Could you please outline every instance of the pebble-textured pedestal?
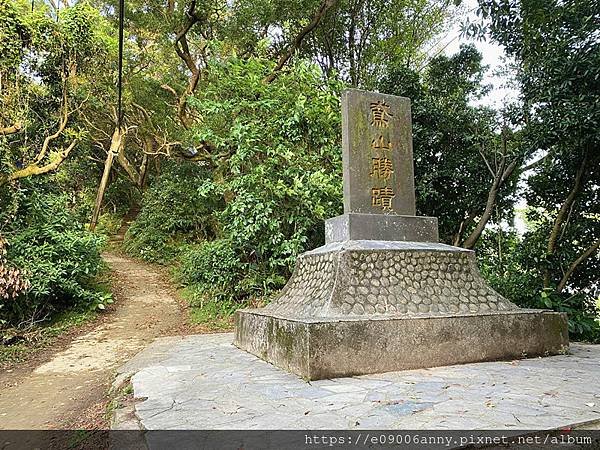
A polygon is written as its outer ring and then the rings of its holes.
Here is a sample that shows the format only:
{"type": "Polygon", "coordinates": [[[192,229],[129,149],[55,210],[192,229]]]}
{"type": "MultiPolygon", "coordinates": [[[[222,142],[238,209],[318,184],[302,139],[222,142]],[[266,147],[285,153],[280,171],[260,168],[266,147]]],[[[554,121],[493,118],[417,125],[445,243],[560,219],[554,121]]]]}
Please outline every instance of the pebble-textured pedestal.
{"type": "Polygon", "coordinates": [[[264,308],[239,310],[236,314],[235,345],[278,366],[308,379],[317,379],[499,359],[564,353],[568,346],[566,315],[549,311],[521,309],[501,296],[487,285],[479,273],[473,251],[435,243],[363,240],[331,243],[300,256],[293,274],[277,299],[264,308]]]}

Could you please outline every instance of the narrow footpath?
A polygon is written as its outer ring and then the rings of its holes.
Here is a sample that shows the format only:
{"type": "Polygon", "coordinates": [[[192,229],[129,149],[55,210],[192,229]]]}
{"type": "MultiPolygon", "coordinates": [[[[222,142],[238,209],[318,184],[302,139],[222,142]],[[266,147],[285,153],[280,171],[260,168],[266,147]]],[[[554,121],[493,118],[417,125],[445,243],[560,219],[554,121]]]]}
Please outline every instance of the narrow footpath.
{"type": "Polygon", "coordinates": [[[179,334],[186,321],[186,316],[164,274],[148,265],[119,255],[109,253],[103,255],[113,272],[114,286],[117,293],[114,311],[63,346],[49,352],[35,364],[0,373],[0,429],[48,429],[93,428],[106,426],[105,412],[107,404],[107,393],[112,381],[115,370],[156,338],[165,335],[179,334]]]}

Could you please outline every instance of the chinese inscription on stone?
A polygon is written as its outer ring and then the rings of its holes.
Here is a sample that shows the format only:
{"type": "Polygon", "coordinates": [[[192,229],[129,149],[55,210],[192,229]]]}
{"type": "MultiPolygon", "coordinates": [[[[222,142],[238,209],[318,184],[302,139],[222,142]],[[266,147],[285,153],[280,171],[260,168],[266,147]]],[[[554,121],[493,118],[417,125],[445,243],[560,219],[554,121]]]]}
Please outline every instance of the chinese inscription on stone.
{"type": "Polygon", "coordinates": [[[411,215],[415,214],[410,105],[410,99],[353,89],[345,92],[342,97],[344,188],[344,213],[359,213],[411,215]]]}

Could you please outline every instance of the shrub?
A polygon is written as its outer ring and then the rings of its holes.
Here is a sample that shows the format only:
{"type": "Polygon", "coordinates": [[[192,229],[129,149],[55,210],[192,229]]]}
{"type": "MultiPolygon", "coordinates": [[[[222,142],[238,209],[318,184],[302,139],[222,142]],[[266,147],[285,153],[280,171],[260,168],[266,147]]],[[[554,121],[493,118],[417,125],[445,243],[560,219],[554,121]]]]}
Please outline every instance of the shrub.
{"type": "Polygon", "coordinates": [[[28,320],[37,320],[64,309],[80,306],[87,307],[101,305],[107,296],[96,291],[94,283],[96,278],[103,266],[100,254],[104,238],[86,231],[80,223],[76,221],[67,206],[68,200],[66,194],[40,193],[34,190],[26,193],[17,213],[15,221],[5,235],[10,244],[7,253],[7,262],[23,270],[29,287],[13,298],[0,300],[0,320],[5,323],[16,324],[28,320]]]}
{"type": "Polygon", "coordinates": [[[209,298],[218,299],[223,304],[237,304],[266,296],[283,285],[290,274],[297,255],[322,244],[324,239],[323,220],[342,211],[339,86],[336,82],[323,83],[322,73],[315,65],[298,62],[269,86],[261,81],[272,68],[272,62],[255,58],[247,60],[232,59],[210,65],[207,77],[195,97],[189,99],[189,105],[199,119],[182,138],[185,147],[202,160],[196,163],[176,161],[167,166],[144,196],[140,215],[125,237],[128,252],[146,259],[164,262],[176,257],[179,281],[189,287],[193,303],[205,304],[209,298]]]}
{"type": "Polygon", "coordinates": [[[204,168],[195,163],[167,161],[161,174],[144,194],[140,213],[126,234],[124,246],[126,251],[130,254],[152,262],[166,263],[178,255],[178,246],[184,242],[210,238],[215,235],[215,224],[211,214],[218,207],[210,194],[202,191],[202,186],[209,176],[204,168]]]}
{"type": "Polygon", "coordinates": [[[263,298],[284,285],[285,278],[261,269],[257,264],[243,261],[230,241],[222,240],[208,241],[198,245],[190,247],[183,251],[179,259],[180,265],[177,270],[177,278],[183,285],[190,286],[189,290],[192,294],[192,301],[197,303],[209,300],[217,300],[229,304],[249,299],[263,298]]]}
{"type": "Polygon", "coordinates": [[[539,230],[534,226],[522,237],[516,233],[489,229],[485,231],[477,247],[482,274],[494,289],[520,307],[540,309],[549,309],[567,313],[570,336],[571,340],[580,340],[592,342],[600,342],[600,299],[594,297],[595,292],[593,283],[583,289],[558,292],[554,286],[543,289],[543,259],[538,256],[543,253],[545,241],[539,237],[539,230]]]}
{"type": "Polygon", "coordinates": [[[95,233],[109,237],[115,235],[119,230],[121,226],[122,222],[122,216],[118,214],[110,213],[107,212],[100,215],[98,221],[97,225],[94,231],[95,233]]]}
{"type": "Polygon", "coordinates": [[[241,260],[255,264],[262,273],[289,276],[297,254],[323,244],[323,219],[340,214],[342,208],[339,85],[335,83],[324,83],[319,69],[310,64],[299,62],[275,82],[267,85],[261,81],[271,68],[271,63],[257,59],[246,61],[233,58],[211,68],[206,86],[196,98],[190,99],[190,105],[201,119],[190,131],[190,139],[193,145],[209,142],[215,155],[228,155],[214,161],[213,177],[204,184],[204,188],[221,197],[224,205],[213,213],[223,237],[229,241],[241,260]]]}

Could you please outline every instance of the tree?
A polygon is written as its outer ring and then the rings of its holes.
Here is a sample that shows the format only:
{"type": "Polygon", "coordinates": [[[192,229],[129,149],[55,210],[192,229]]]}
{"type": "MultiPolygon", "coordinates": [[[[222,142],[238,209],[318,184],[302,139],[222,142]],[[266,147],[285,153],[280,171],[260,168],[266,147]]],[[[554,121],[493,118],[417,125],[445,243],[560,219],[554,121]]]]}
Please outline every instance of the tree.
{"type": "Polygon", "coordinates": [[[405,67],[413,69],[419,68],[427,57],[427,52],[433,50],[436,46],[434,39],[447,25],[447,21],[456,11],[451,1],[439,0],[340,0],[323,19],[323,23],[309,38],[304,53],[318,62],[326,74],[335,74],[353,87],[373,88],[390,68],[405,67]]]}
{"type": "Polygon", "coordinates": [[[593,279],[582,280],[575,276],[578,271],[585,273],[586,267],[597,267],[600,230],[597,187],[600,182],[600,111],[597,106],[600,101],[600,42],[595,37],[600,16],[600,9],[597,0],[539,2],[493,1],[481,0],[479,13],[489,26],[471,25],[470,30],[473,34],[487,31],[493,39],[505,46],[507,53],[515,59],[517,68],[517,79],[522,90],[524,131],[523,145],[544,155],[528,180],[527,201],[533,208],[531,214],[538,220],[537,233],[546,233],[542,275],[543,288],[553,288],[559,294],[566,290],[570,292],[585,291],[593,285],[593,279]]]}
{"type": "Polygon", "coordinates": [[[232,57],[225,61],[213,62],[198,87],[197,93],[188,100],[190,111],[202,119],[195,122],[182,137],[185,147],[211,141],[211,152],[198,151],[196,164],[171,161],[144,197],[144,206],[137,221],[128,232],[125,245],[129,252],[153,260],[166,261],[176,257],[180,264],[180,278],[186,284],[192,284],[203,298],[240,302],[263,296],[282,286],[289,275],[298,254],[323,242],[323,219],[339,214],[342,210],[339,91],[341,86],[335,80],[324,84],[319,67],[305,61],[292,63],[270,84],[263,80],[277,64],[268,59],[232,57]]]}
{"type": "Polygon", "coordinates": [[[83,111],[96,100],[93,79],[103,65],[107,41],[102,33],[102,19],[95,9],[83,2],[61,10],[57,17],[47,4],[36,4],[32,12],[30,1],[0,1],[0,131],[0,278],[5,289],[0,293],[0,326],[22,326],[44,320],[64,308],[89,307],[100,303],[103,294],[97,292],[95,278],[102,268],[100,250],[103,240],[84,231],[77,219],[77,211],[73,204],[78,192],[70,189],[83,179],[76,169],[72,178],[62,176],[69,170],[69,164],[76,163],[80,169],[85,167],[88,139],[83,119],[83,111]]]}
{"type": "Polygon", "coordinates": [[[2,105],[1,129],[3,138],[1,144],[3,165],[0,169],[0,187],[21,178],[39,175],[54,171],[66,160],[82,138],[82,130],[74,122],[74,116],[78,115],[88,99],[85,90],[80,87],[97,69],[98,58],[102,56],[103,46],[95,31],[95,22],[99,17],[91,7],[81,4],[62,12],[59,21],[51,20],[46,7],[32,11],[29,3],[1,0],[0,5],[0,34],[4,35],[5,49],[0,70],[2,105]]]}

